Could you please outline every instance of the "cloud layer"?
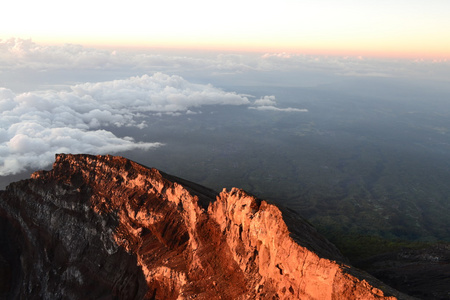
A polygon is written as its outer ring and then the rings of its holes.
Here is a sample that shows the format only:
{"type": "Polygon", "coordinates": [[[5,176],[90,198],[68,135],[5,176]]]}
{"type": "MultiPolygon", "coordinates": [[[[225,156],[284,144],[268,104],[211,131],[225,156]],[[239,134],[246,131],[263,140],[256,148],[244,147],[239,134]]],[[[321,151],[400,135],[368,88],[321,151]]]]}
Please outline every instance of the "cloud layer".
{"type": "Polygon", "coordinates": [[[106,70],[110,71],[127,70],[137,74],[141,72],[146,73],[153,73],[159,71],[167,73],[185,74],[190,72],[201,73],[208,76],[214,76],[228,74],[241,74],[251,72],[310,72],[314,73],[321,72],[329,75],[344,76],[403,77],[417,77],[449,79],[448,71],[450,60],[424,60],[419,58],[414,60],[312,55],[281,53],[251,54],[222,54],[216,53],[196,55],[163,54],[147,51],[130,51],[87,48],[80,45],[69,44],[58,46],[48,46],[35,43],[30,40],[16,39],[12,38],[7,40],[0,40],[0,73],[17,70],[37,70],[41,71],[56,70],[69,70],[73,72],[79,70],[106,70]]]}
{"type": "Polygon", "coordinates": [[[162,145],[158,143],[140,143],[129,137],[119,137],[104,128],[128,126],[142,128],[146,126],[145,119],[155,114],[192,113],[191,108],[207,105],[250,105],[248,98],[239,94],[226,92],[211,85],[193,84],[178,76],[170,76],[159,72],[151,76],[146,75],[126,79],[104,82],[79,84],[62,91],[48,90],[16,94],[7,88],[0,88],[0,175],[14,174],[29,168],[42,168],[53,162],[54,154],[60,152],[104,154],[136,149],[148,149],[162,145]]]}

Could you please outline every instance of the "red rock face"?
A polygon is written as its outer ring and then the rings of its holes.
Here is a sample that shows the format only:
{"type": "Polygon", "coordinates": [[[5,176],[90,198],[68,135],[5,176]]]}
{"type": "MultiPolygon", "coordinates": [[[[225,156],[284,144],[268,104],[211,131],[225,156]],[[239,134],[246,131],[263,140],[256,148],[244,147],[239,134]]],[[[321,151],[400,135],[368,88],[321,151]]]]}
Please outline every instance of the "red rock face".
{"type": "Polygon", "coordinates": [[[408,299],[364,273],[345,265],[339,251],[296,214],[259,200],[239,189],[225,190],[218,195],[206,188],[143,166],[120,157],[79,155],[57,155],[52,171],[35,172],[31,179],[13,184],[0,194],[1,201],[0,210],[3,247],[0,258],[0,276],[13,278],[0,286],[0,294],[6,298],[86,299],[90,298],[151,299],[398,299],[408,299]]]}

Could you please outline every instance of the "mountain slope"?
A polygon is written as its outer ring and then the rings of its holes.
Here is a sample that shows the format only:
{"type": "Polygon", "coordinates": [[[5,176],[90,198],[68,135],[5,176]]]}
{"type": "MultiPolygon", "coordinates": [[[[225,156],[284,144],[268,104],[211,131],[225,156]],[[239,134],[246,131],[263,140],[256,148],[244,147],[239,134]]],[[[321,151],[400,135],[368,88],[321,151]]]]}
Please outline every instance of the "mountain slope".
{"type": "Polygon", "coordinates": [[[88,299],[109,298],[134,299],[338,299],[409,299],[365,273],[348,266],[338,250],[295,213],[260,200],[239,189],[224,190],[218,195],[213,191],[191,182],[143,166],[121,157],[58,154],[51,171],[40,171],[33,174],[31,179],[13,183],[0,193],[1,241],[0,271],[2,296],[7,298],[88,299]]]}

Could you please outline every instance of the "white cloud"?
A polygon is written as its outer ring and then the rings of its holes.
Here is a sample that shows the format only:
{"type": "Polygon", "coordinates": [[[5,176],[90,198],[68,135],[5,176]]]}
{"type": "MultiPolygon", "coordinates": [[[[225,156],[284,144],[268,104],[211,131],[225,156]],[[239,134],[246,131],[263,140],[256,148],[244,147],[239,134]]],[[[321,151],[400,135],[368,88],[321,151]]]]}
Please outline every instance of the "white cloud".
{"type": "Polygon", "coordinates": [[[272,96],[265,96],[253,102],[253,106],[250,106],[249,109],[252,109],[264,111],[269,111],[288,112],[308,112],[308,110],[306,109],[292,108],[291,107],[285,108],[279,108],[275,106],[277,103],[275,96],[271,95],[272,96]]]}
{"type": "Polygon", "coordinates": [[[140,77],[134,77],[124,80],[116,80],[108,82],[96,83],[87,83],[74,86],[72,89],[73,94],[80,98],[93,98],[102,105],[111,105],[117,109],[123,109],[142,112],[166,112],[187,111],[189,107],[196,107],[204,105],[226,104],[227,105],[238,105],[249,104],[249,100],[244,96],[229,92],[225,92],[211,85],[193,84],[176,75],[171,76],[161,73],[157,73],[152,76],[145,75],[140,77]]]}
{"type": "Polygon", "coordinates": [[[0,40],[0,65],[2,68],[15,69],[19,68],[34,69],[63,68],[69,67],[78,69],[95,66],[100,67],[105,67],[111,64],[116,58],[111,51],[88,48],[78,45],[67,44],[63,46],[46,46],[34,43],[30,40],[18,39],[12,38],[7,40],[0,40]]]}
{"type": "Polygon", "coordinates": [[[272,96],[265,96],[262,98],[254,101],[254,105],[258,106],[262,106],[275,105],[276,103],[275,96],[271,95],[272,96]]]}
{"type": "Polygon", "coordinates": [[[264,111],[269,111],[288,112],[308,112],[308,110],[306,109],[290,108],[292,107],[284,108],[279,108],[274,106],[268,105],[263,105],[265,106],[249,107],[249,109],[252,109],[264,111]]]}
{"type": "Polygon", "coordinates": [[[29,70],[37,70],[41,72],[54,70],[71,71],[88,70],[133,71],[136,75],[137,71],[152,72],[158,71],[167,72],[178,72],[188,70],[216,72],[242,72],[252,68],[248,63],[248,59],[241,55],[227,55],[217,54],[209,56],[182,55],[178,54],[166,55],[148,51],[132,51],[89,48],[74,44],[68,44],[53,46],[38,44],[29,39],[10,38],[6,40],[0,40],[0,71],[29,70]]]}
{"type": "Polygon", "coordinates": [[[175,115],[196,113],[192,108],[208,105],[246,105],[250,103],[247,97],[234,93],[226,92],[211,85],[192,84],[179,76],[170,76],[159,72],[151,76],[147,75],[120,80],[95,83],[86,83],[73,86],[68,91],[44,90],[17,94],[5,88],[0,88],[0,175],[14,174],[29,168],[41,168],[51,163],[55,153],[61,152],[82,153],[112,153],[135,149],[148,149],[162,145],[158,143],[147,143],[137,142],[129,137],[117,137],[111,132],[104,129],[108,126],[133,126],[139,128],[146,127],[143,119],[157,113],[175,115]]]}

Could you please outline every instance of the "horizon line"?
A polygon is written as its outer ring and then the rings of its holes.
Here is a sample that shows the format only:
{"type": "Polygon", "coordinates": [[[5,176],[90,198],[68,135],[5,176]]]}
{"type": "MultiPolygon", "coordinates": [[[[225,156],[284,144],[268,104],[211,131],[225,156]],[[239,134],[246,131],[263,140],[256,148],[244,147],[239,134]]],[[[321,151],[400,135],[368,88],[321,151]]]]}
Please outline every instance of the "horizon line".
{"type": "Polygon", "coordinates": [[[199,42],[159,41],[117,40],[85,39],[62,39],[31,37],[15,37],[1,38],[0,36],[0,41],[6,41],[12,39],[30,40],[35,43],[44,45],[55,46],[67,44],[80,45],[87,48],[117,50],[121,49],[142,51],[149,50],[155,50],[179,52],[183,50],[190,52],[210,52],[259,53],[263,54],[270,53],[284,53],[294,55],[306,55],[350,57],[378,58],[395,59],[416,59],[439,60],[450,60],[450,51],[439,49],[430,50],[424,49],[418,49],[406,50],[402,48],[398,49],[388,49],[393,47],[379,47],[375,48],[358,46],[351,47],[342,45],[335,47],[331,47],[324,45],[302,45],[266,43],[261,42],[255,43],[239,43],[233,42],[229,43],[199,42]]]}

